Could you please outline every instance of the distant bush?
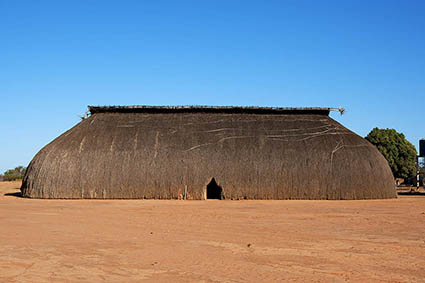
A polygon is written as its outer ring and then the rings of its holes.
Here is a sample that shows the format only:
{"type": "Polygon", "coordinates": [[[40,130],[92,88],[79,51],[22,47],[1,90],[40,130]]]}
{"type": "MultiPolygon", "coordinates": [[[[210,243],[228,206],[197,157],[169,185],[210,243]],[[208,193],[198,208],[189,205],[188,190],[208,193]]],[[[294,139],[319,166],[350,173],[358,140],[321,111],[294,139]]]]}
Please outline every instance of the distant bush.
{"type": "Polygon", "coordinates": [[[20,166],[19,166],[14,169],[10,169],[5,172],[4,173],[0,179],[3,179],[3,181],[10,181],[22,179],[25,174],[26,170],[26,167],[20,166]]]}

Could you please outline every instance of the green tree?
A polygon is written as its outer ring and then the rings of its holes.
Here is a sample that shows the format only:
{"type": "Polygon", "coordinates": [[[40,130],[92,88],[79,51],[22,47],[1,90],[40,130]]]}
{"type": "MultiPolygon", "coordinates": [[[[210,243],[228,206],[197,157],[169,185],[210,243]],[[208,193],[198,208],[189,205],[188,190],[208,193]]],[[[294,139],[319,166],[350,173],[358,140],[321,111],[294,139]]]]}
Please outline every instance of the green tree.
{"type": "Polygon", "coordinates": [[[6,181],[10,181],[20,179],[22,179],[26,171],[26,167],[20,166],[19,166],[14,169],[10,169],[3,173],[3,180],[6,181]]]}
{"type": "Polygon", "coordinates": [[[377,149],[381,152],[388,162],[395,178],[408,178],[416,175],[416,160],[417,152],[415,147],[405,138],[404,134],[400,133],[393,129],[384,129],[374,128],[366,137],[367,140],[377,147],[377,149]]]}

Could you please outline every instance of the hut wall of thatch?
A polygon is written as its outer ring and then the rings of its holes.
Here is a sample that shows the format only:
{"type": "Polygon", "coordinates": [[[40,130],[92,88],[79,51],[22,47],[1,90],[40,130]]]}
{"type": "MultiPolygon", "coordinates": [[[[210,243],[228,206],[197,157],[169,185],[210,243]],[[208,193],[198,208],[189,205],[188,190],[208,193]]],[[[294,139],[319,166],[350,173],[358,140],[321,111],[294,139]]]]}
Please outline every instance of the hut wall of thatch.
{"type": "Polygon", "coordinates": [[[367,141],[344,127],[328,116],[329,109],[234,108],[226,107],[217,108],[131,107],[90,107],[91,115],[47,145],[35,156],[28,167],[21,190],[24,197],[38,198],[169,199],[205,199],[207,186],[213,178],[222,189],[224,199],[368,199],[396,197],[393,175],[386,161],[376,148],[367,141]]]}

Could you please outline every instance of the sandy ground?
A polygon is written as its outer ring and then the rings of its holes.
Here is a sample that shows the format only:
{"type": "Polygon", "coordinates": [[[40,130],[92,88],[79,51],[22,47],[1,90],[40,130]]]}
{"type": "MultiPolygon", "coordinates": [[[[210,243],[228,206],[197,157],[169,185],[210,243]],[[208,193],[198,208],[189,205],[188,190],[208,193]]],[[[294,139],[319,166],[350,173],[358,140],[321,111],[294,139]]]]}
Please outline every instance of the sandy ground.
{"type": "Polygon", "coordinates": [[[425,282],[425,196],[402,196],[394,200],[348,201],[179,201],[139,200],[34,200],[21,198],[10,194],[15,192],[20,183],[0,183],[0,282],[132,282],[144,279],[157,282],[272,282],[280,280],[315,281],[346,281],[425,282]]]}

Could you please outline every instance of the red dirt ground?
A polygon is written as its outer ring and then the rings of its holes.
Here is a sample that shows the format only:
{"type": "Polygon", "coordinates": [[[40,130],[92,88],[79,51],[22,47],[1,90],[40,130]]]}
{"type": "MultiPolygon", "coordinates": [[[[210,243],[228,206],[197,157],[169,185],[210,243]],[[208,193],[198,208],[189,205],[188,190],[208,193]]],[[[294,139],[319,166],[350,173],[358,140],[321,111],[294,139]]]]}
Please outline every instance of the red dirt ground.
{"type": "Polygon", "coordinates": [[[20,183],[0,182],[0,282],[130,282],[144,279],[157,282],[248,282],[288,280],[307,281],[371,281],[400,282],[425,281],[425,196],[404,196],[391,200],[347,201],[219,201],[111,200],[38,200],[26,199],[7,194],[17,192],[20,183]]]}

